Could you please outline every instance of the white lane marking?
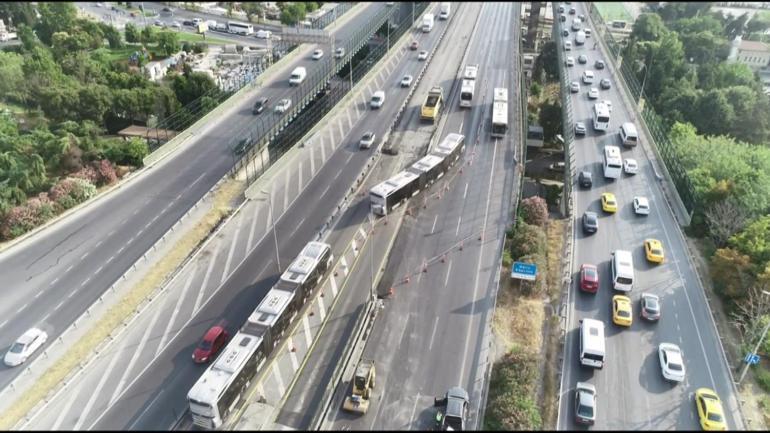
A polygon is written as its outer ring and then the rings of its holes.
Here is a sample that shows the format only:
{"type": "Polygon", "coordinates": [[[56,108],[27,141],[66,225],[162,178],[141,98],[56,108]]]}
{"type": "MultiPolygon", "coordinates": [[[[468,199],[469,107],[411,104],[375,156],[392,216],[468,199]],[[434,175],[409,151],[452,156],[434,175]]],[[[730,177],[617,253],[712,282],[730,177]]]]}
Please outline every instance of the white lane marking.
{"type": "Polygon", "coordinates": [[[53,286],[55,283],[59,281],[60,277],[58,277],[56,278],[49,283],[49,286],[53,286]]]}
{"type": "Polygon", "coordinates": [[[464,124],[464,118],[461,122],[457,132],[460,133],[462,132],[462,128],[464,124]]]}
{"type": "Polygon", "coordinates": [[[330,283],[332,292],[334,297],[336,297],[338,290],[337,284],[335,279],[333,275],[330,279],[330,283]]]}
{"type": "Polygon", "coordinates": [[[315,175],[315,169],[314,152],[315,146],[311,146],[313,147],[310,147],[310,151],[311,171],[311,177],[315,175]]]}
{"type": "Polygon", "coordinates": [[[82,282],[80,286],[82,287],[84,286],[92,279],[93,275],[90,275],[87,279],[82,282]]]}
{"type": "Polygon", "coordinates": [[[164,346],[173,325],[180,310],[181,305],[182,301],[187,299],[186,294],[188,290],[191,285],[197,271],[197,266],[190,270],[190,272],[181,294],[178,299],[175,308],[167,325],[162,336],[160,343],[156,350],[155,357],[157,358],[161,351],[164,346]]]}
{"type": "Polygon", "coordinates": [[[342,258],[341,256],[340,262],[342,266],[342,270],[345,276],[347,276],[349,272],[349,270],[347,262],[344,256],[342,258]]]}
{"type": "MultiPolygon", "coordinates": [[[[96,387],[93,391],[83,410],[80,414],[76,423],[72,430],[80,430],[98,397],[100,396],[101,391],[115,366],[116,362],[120,359],[124,359],[122,357],[115,355],[109,364],[105,372],[102,376],[96,387]]],[[[125,347],[128,340],[123,340],[118,351],[115,353],[120,353],[125,347]]]]}
{"type": "MultiPolygon", "coordinates": [[[[470,317],[474,317],[476,310],[476,302],[478,287],[478,282],[481,268],[484,249],[482,244],[480,248],[478,259],[477,270],[475,273],[475,279],[473,287],[473,294],[471,300],[472,309],[471,310],[470,317]]],[[[482,234],[486,229],[491,197],[493,176],[493,170],[490,170],[490,174],[488,188],[486,204],[482,229],[482,234]]],[[[467,356],[462,356],[462,364],[457,383],[464,383],[463,379],[465,371],[465,367],[467,356]]],[[[469,347],[472,326],[467,326],[465,345],[462,347],[469,347]]],[[[498,140],[496,139],[493,146],[493,157],[491,166],[494,167],[495,165],[498,140]]]]}
{"type": "Polygon", "coordinates": [[[415,402],[410,417],[408,426],[409,425],[410,426],[413,424],[414,420],[414,416],[416,412],[416,407],[419,401],[420,397],[419,391],[417,395],[415,398],[415,402]]]}
{"type": "Polygon", "coordinates": [[[226,261],[224,270],[221,277],[220,284],[222,284],[229,274],[229,272],[235,248],[240,238],[239,235],[245,215],[242,213],[237,224],[234,235],[231,240],[231,244],[229,252],[226,261]]]}
{"type": "Polygon", "coordinates": [[[246,249],[248,253],[252,248],[256,224],[257,223],[260,209],[259,203],[254,203],[255,211],[253,215],[246,249]]]}
{"type": "Polygon", "coordinates": [[[451,274],[452,263],[451,259],[448,264],[447,272],[446,274],[444,286],[446,288],[448,285],[448,280],[451,274]]]}
{"type": "Polygon", "coordinates": [[[88,255],[88,252],[85,252],[81,257],[81,261],[85,259],[88,255]]]}
{"type": "MultiPolygon", "coordinates": [[[[65,271],[65,273],[67,273],[72,269],[74,265],[70,265],[65,271]]],[[[121,249],[122,251],[122,248],[121,249]]]]}
{"type": "MultiPolygon", "coordinates": [[[[154,407],[155,402],[160,398],[163,393],[164,393],[165,389],[163,389],[153,398],[144,410],[135,420],[129,427],[128,430],[133,430],[134,428],[149,410],[154,407]]],[[[90,427],[93,428],[93,425],[90,427]]],[[[95,422],[94,425],[96,424],[95,422]]]]}
{"type": "Polygon", "coordinates": [[[438,215],[436,215],[434,219],[434,220],[431,230],[431,232],[429,233],[433,234],[435,230],[436,225],[437,223],[438,215]]]}
{"type": "Polygon", "coordinates": [[[125,368],[117,386],[114,391],[109,401],[108,406],[112,406],[121,392],[126,383],[127,375],[131,373],[140,355],[145,353],[144,348],[150,336],[155,330],[155,325],[160,316],[160,313],[164,310],[163,308],[168,297],[164,297],[159,304],[156,304],[156,310],[147,329],[144,333],[141,340],[132,357],[127,367],[125,368]]]}
{"type": "Polygon", "coordinates": [[[296,232],[302,225],[305,221],[305,217],[304,216],[291,232],[289,237],[293,237],[296,232]]]}
{"type": "Polygon", "coordinates": [[[366,238],[366,233],[363,228],[364,227],[359,227],[359,232],[360,236],[366,238]]]}
{"type": "Polygon", "coordinates": [[[439,319],[437,316],[434,322],[434,325],[430,340],[429,346],[429,350],[433,349],[432,348],[432,344],[433,344],[436,332],[439,319]]]}
{"type": "Polygon", "coordinates": [[[353,239],[352,241],[351,239],[352,251],[352,252],[355,258],[359,254],[357,250],[357,245],[355,241],[355,239],[353,239]]]}
{"type": "Polygon", "coordinates": [[[323,197],[327,194],[330,189],[332,185],[332,183],[329,183],[322,194],[321,197],[323,197]]]}
{"type": "Polygon", "coordinates": [[[323,134],[321,137],[321,147],[320,145],[321,151],[321,158],[322,164],[326,161],[326,157],[325,142],[323,134]]]}
{"type": "Polygon", "coordinates": [[[288,203],[290,184],[290,170],[287,168],[285,172],[286,173],[285,178],[285,182],[284,199],[282,211],[284,212],[286,211],[288,207],[288,203]]]}
{"type": "Polygon", "coordinates": [[[0,324],[0,328],[4,327],[7,323],[8,323],[9,319],[7,319],[0,324]]]}
{"type": "Polygon", "coordinates": [[[24,311],[28,306],[29,304],[27,303],[25,304],[21,307],[20,308],[17,312],[20,313],[24,311]]]}
{"type": "Polygon", "coordinates": [[[99,272],[103,269],[103,265],[101,266],[99,266],[94,272],[95,275],[101,273],[99,272]]]}
{"type": "Polygon", "coordinates": [[[310,347],[312,343],[312,339],[310,333],[309,320],[307,315],[303,315],[303,323],[304,331],[306,342],[306,344],[308,348],[310,347]]]}
{"type": "Polygon", "coordinates": [[[44,316],[41,320],[43,322],[45,322],[49,317],[52,313],[53,312],[50,312],[44,316]]]}
{"type": "MultiPolygon", "coordinates": [[[[272,219],[273,217],[273,211],[272,207],[269,202],[268,205],[268,213],[266,221],[265,233],[267,233],[270,231],[272,219]]],[[[268,200],[272,200],[272,194],[271,192],[271,198],[268,200]]]]}
{"type": "Polygon", "coordinates": [[[218,242],[212,255],[203,281],[199,289],[197,298],[196,299],[193,310],[193,316],[197,314],[201,304],[203,296],[206,290],[211,273],[212,273],[213,267],[221,247],[221,242],[218,242]]]}
{"type": "Polygon", "coordinates": [[[291,362],[293,368],[293,372],[295,372],[298,370],[299,366],[298,360],[295,352],[290,350],[295,347],[294,346],[293,341],[291,337],[289,337],[288,340],[288,347],[290,351],[289,354],[291,362]]]}
{"type": "Polygon", "coordinates": [[[43,291],[44,290],[40,290],[36,293],[38,294],[35,294],[34,298],[36,299],[40,297],[42,295],[43,291]]]}
{"type": "MultiPolygon", "coordinates": [[[[337,143],[337,147],[338,146],[342,144],[343,141],[346,134],[345,133],[343,129],[342,121],[338,116],[337,121],[337,125],[339,130],[340,136],[339,142],[337,143]]],[[[336,146],[332,145],[333,150],[336,146]]]]}
{"type": "Polygon", "coordinates": [[[463,195],[463,200],[467,199],[466,198],[469,184],[467,181],[466,183],[463,195]]]}
{"type": "Polygon", "coordinates": [[[298,176],[298,192],[303,190],[303,163],[302,159],[299,163],[298,176]]]}
{"type": "Polygon", "coordinates": [[[103,240],[101,240],[95,244],[94,248],[98,248],[103,242],[103,240]]]}
{"type": "Polygon", "coordinates": [[[109,237],[113,235],[116,231],[116,229],[114,229],[108,233],[107,237],[109,237]]]}
{"type": "Polygon", "coordinates": [[[59,430],[60,427],[65,417],[70,411],[85,383],[85,381],[81,381],[81,383],[75,388],[73,392],[68,393],[69,400],[59,414],[50,430],[52,431],[59,430]]]}
{"type": "Polygon", "coordinates": [[[353,124],[352,121],[349,110],[345,110],[346,115],[348,122],[348,130],[352,129],[353,124]]]}
{"type": "Polygon", "coordinates": [[[318,302],[320,319],[323,320],[325,316],[325,310],[323,301],[323,297],[320,297],[320,296],[316,298],[318,302]]]}
{"type": "Polygon", "coordinates": [[[279,389],[279,393],[282,397],[283,396],[285,392],[285,388],[284,383],[281,377],[280,372],[278,368],[279,363],[275,362],[272,369],[274,377],[277,383],[279,389]]]}
{"type": "Polygon", "coordinates": [[[110,256],[106,263],[109,263],[114,260],[115,256],[113,255],[114,256],[110,256]]]}
{"type": "Polygon", "coordinates": [[[64,303],[66,301],[62,301],[58,304],[57,304],[53,311],[57,311],[64,303]]]}
{"type": "Polygon", "coordinates": [[[459,233],[459,229],[461,224],[462,217],[459,217],[455,236],[457,237],[459,233]]]}

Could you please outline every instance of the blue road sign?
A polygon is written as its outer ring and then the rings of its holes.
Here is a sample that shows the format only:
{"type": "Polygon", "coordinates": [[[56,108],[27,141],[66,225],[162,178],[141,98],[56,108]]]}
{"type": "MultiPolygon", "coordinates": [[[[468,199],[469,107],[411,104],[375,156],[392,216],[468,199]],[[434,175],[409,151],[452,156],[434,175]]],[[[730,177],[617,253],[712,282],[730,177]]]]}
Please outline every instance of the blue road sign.
{"type": "Polygon", "coordinates": [[[760,358],[758,354],[750,353],[748,353],[744,359],[744,360],[747,364],[752,365],[759,364],[760,360],[760,358]]]}
{"type": "Polygon", "coordinates": [[[520,262],[514,262],[512,268],[512,272],[511,277],[521,279],[535,281],[537,274],[537,265],[535,264],[520,262]]]}

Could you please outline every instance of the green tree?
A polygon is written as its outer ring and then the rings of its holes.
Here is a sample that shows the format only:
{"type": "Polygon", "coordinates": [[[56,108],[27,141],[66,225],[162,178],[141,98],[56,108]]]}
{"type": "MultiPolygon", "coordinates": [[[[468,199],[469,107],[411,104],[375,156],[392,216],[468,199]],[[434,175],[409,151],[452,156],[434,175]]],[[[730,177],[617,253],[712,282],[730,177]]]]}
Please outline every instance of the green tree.
{"type": "Polygon", "coordinates": [[[29,52],[33,50],[39,43],[39,40],[35,34],[32,27],[24,25],[20,25],[17,30],[17,34],[22,44],[24,51],[29,52]]]}
{"type": "Polygon", "coordinates": [[[255,16],[258,18],[263,16],[264,12],[264,7],[261,3],[255,2],[243,2],[241,7],[246,15],[248,21],[252,22],[255,16]]]}
{"type": "Polygon", "coordinates": [[[702,95],[697,104],[696,112],[700,114],[694,120],[695,125],[702,134],[717,134],[721,133],[724,126],[735,121],[735,112],[733,107],[728,100],[725,93],[722,89],[712,89],[702,95]]]}
{"type": "Polygon", "coordinates": [[[746,24],[749,19],[748,13],[745,13],[740,16],[733,19],[731,15],[730,19],[726,23],[724,27],[725,36],[730,40],[732,40],[736,37],[744,34],[746,28],[746,24]]]}
{"type": "Polygon", "coordinates": [[[741,232],[730,238],[729,245],[738,251],[749,256],[753,264],[763,264],[770,261],[770,215],[766,215],[757,219],[751,223],[741,232]]]}
{"type": "Polygon", "coordinates": [[[34,26],[37,20],[37,17],[33,6],[31,2],[0,2],[0,16],[6,25],[12,25],[17,27],[21,24],[28,26],[34,26]]]}
{"type": "Polygon", "coordinates": [[[690,18],[698,16],[708,11],[711,4],[710,2],[669,2],[657,11],[666,22],[671,22],[676,20],[690,18]]]}
{"type": "Polygon", "coordinates": [[[660,16],[656,14],[648,13],[644,13],[639,15],[634,23],[631,36],[633,40],[640,41],[657,41],[668,31],[660,16]]]}
{"type": "Polygon", "coordinates": [[[128,43],[136,43],[140,42],[141,38],[141,33],[137,27],[132,23],[126,23],[124,32],[125,34],[125,38],[128,43]]]}
{"type": "Polygon", "coordinates": [[[124,46],[123,40],[120,33],[114,26],[104,23],[99,23],[99,26],[104,36],[107,40],[111,49],[118,49],[124,46]]]}
{"type": "Polygon", "coordinates": [[[158,48],[160,52],[165,56],[170,56],[176,53],[180,50],[180,45],[178,35],[174,32],[167,31],[163,31],[158,33],[156,40],[158,44],[158,48]]]}
{"type": "Polygon", "coordinates": [[[307,14],[305,3],[299,2],[293,2],[285,5],[281,11],[280,18],[280,22],[285,25],[294,25],[306,18],[306,12],[307,14]]]}
{"type": "Polygon", "coordinates": [[[555,42],[549,41],[544,44],[541,51],[536,60],[534,67],[534,76],[540,76],[541,72],[544,73],[547,81],[554,81],[558,79],[559,75],[559,66],[558,61],[557,46],[555,42]]]}
{"type": "Polygon", "coordinates": [[[35,27],[37,36],[44,44],[51,45],[53,34],[57,32],[67,32],[74,28],[75,22],[77,18],[77,9],[73,2],[40,2],[38,5],[38,11],[41,17],[35,27]]]}
{"type": "Polygon", "coordinates": [[[746,28],[749,33],[762,33],[770,29],[770,13],[766,12],[757,12],[746,25],[746,28]]]}
{"type": "Polygon", "coordinates": [[[158,32],[156,30],[153,26],[145,26],[141,31],[140,40],[143,44],[147,44],[154,43],[156,40],[158,32]]]}
{"type": "Polygon", "coordinates": [[[98,124],[104,124],[104,117],[111,105],[111,94],[110,89],[102,85],[93,85],[91,86],[84,86],[79,89],[78,96],[79,105],[78,116],[79,120],[91,120],[98,124]]]}
{"type": "Polygon", "coordinates": [[[753,278],[751,274],[751,266],[750,257],[732,248],[717,249],[711,260],[711,265],[709,270],[717,292],[729,299],[736,299],[741,298],[753,282],[753,278]]]}
{"type": "Polygon", "coordinates": [[[0,51],[0,77],[3,77],[0,81],[0,100],[11,101],[21,103],[25,103],[27,96],[25,89],[25,78],[23,68],[24,59],[20,54],[0,51]]]}
{"type": "Polygon", "coordinates": [[[188,105],[202,96],[215,94],[218,89],[213,79],[206,74],[195,72],[187,72],[175,77],[172,83],[172,87],[177,98],[182,105],[188,105]]]}
{"type": "Polygon", "coordinates": [[[552,142],[557,134],[562,134],[562,108],[559,101],[547,101],[542,104],[539,115],[539,124],[543,127],[544,133],[544,141],[552,142]]]}

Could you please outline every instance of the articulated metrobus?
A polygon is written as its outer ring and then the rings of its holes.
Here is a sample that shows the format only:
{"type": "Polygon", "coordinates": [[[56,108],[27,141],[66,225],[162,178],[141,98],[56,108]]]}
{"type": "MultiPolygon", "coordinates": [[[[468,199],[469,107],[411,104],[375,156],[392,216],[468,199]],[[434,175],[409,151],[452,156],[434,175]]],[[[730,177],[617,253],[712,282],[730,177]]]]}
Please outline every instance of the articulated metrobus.
{"type": "Polygon", "coordinates": [[[610,117],[610,113],[609,109],[606,104],[602,103],[596,103],[593,108],[593,128],[598,131],[606,131],[609,127],[610,117]]]}
{"type": "Polygon", "coordinates": [[[603,162],[604,178],[618,178],[621,176],[622,164],[622,159],[619,147],[608,145],[604,147],[603,162]]]}
{"type": "Polygon", "coordinates": [[[253,25],[244,23],[232,22],[228,22],[228,32],[235,34],[246,35],[248,36],[254,33],[253,25]]]}
{"type": "Polygon", "coordinates": [[[506,135],[508,128],[508,96],[506,88],[494,88],[493,101],[492,123],[491,136],[500,138],[506,135]]]}

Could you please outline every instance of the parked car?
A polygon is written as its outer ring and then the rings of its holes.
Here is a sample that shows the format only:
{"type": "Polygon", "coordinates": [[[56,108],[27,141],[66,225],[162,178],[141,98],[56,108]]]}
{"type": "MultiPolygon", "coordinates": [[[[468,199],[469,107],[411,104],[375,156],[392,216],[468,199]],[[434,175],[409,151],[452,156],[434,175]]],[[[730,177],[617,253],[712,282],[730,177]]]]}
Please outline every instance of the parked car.
{"type": "Polygon", "coordinates": [[[636,174],[638,171],[638,165],[636,160],[631,158],[628,158],[623,160],[623,164],[624,172],[627,174],[636,174]]]}
{"type": "Polygon", "coordinates": [[[647,198],[643,196],[635,196],[633,200],[634,213],[638,215],[649,215],[650,211],[650,207],[649,202],[647,198]]]}
{"type": "Polygon", "coordinates": [[[252,112],[254,115],[259,114],[266,108],[268,102],[268,98],[266,97],[260,97],[255,101],[252,112]]]}
{"type": "Polygon", "coordinates": [[[716,392],[708,388],[698,388],[695,393],[695,403],[699,418],[700,424],[703,430],[726,430],[727,428],[721,401],[716,392]]]}
{"type": "Polygon", "coordinates": [[[223,325],[219,324],[211,327],[206,333],[194,351],[192,355],[193,362],[198,363],[205,363],[214,359],[219,352],[225,345],[230,336],[223,325]]]}
{"type": "Polygon", "coordinates": [[[581,54],[578,58],[578,62],[581,64],[586,64],[588,59],[587,60],[587,56],[583,54],[581,54]]]}
{"type": "Polygon", "coordinates": [[[335,58],[340,58],[344,57],[345,53],[345,52],[344,48],[340,47],[337,47],[335,51],[335,58]]]}
{"type": "Polygon", "coordinates": [[[596,88],[592,87],[588,92],[588,98],[592,100],[594,99],[598,99],[599,95],[599,90],[596,88]]]}
{"type": "Polygon", "coordinates": [[[573,81],[570,85],[570,89],[571,93],[578,93],[580,90],[580,86],[578,82],[577,81],[573,81]]]}
{"type": "Polygon", "coordinates": [[[567,65],[569,67],[574,66],[575,62],[574,58],[572,56],[568,56],[565,61],[566,67],[567,65]]]}
{"type": "Polygon", "coordinates": [[[4,363],[8,366],[12,367],[17,366],[25,362],[32,354],[43,346],[47,340],[48,336],[46,332],[37,328],[30,328],[13,343],[4,357],[4,363]]]}
{"type": "Polygon", "coordinates": [[[682,351],[678,345],[671,343],[659,343],[659,357],[662,375],[667,381],[676,382],[682,382],[685,378],[685,368],[682,351]]]}
{"type": "Polygon", "coordinates": [[[272,31],[262,29],[255,32],[255,37],[259,39],[270,39],[272,35],[272,31]]]}
{"type": "Polygon", "coordinates": [[[598,270],[596,266],[591,264],[582,264],[580,270],[580,289],[587,292],[592,293],[597,293],[599,286],[599,281],[598,270]]]}
{"type": "Polygon", "coordinates": [[[565,168],[565,162],[556,162],[549,165],[549,170],[559,172],[564,172],[565,168]]]}

